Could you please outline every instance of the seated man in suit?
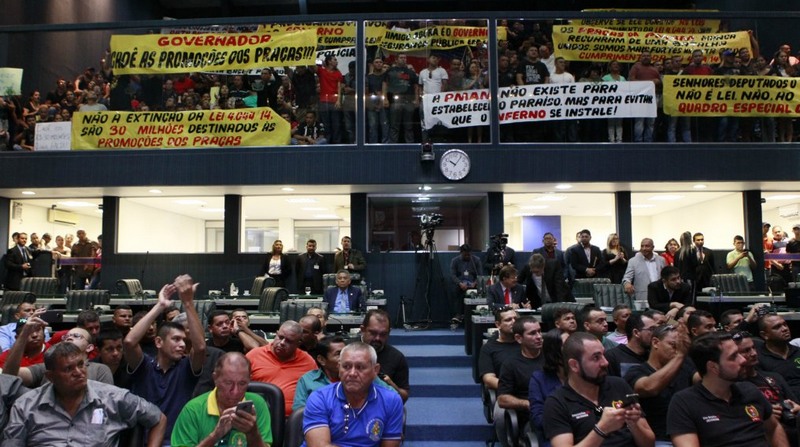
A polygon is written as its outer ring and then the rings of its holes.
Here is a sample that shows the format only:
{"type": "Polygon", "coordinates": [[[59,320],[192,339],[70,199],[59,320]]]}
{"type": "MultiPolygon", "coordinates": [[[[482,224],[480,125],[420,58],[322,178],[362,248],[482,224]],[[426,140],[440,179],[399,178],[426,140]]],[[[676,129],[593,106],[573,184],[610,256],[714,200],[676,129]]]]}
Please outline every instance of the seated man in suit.
{"type": "Polygon", "coordinates": [[[692,301],[692,292],[691,287],[687,284],[682,282],[679,268],[672,266],[666,266],[661,271],[661,279],[657,281],[651,282],[648,286],[648,304],[649,308],[656,309],[663,312],[670,318],[675,318],[678,310],[685,305],[691,305],[692,301]]]}
{"type": "Polygon", "coordinates": [[[337,287],[329,289],[325,291],[324,300],[327,304],[328,310],[332,313],[339,313],[362,312],[366,311],[366,301],[360,288],[351,286],[351,280],[350,273],[346,270],[342,269],[337,272],[336,277],[336,283],[337,287]]]}
{"type": "Polygon", "coordinates": [[[492,285],[488,290],[489,302],[493,308],[500,308],[509,306],[515,309],[520,308],[525,308],[530,309],[531,305],[525,293],[525,287],[517,284],[517,270],[512,266],[505,266],[500,270],[499,277],[500,282],[492,285]]]}
{"type": "Polygon", "coordinates": [[[569,301],[569,292],[566,285],[561,264],[557,259],[547,260],[542,254],[534,253],[531,257],[518,276],[517,281],[525,286],[526,294],[532,308],[540,308],[544,303],[569,301]]]}

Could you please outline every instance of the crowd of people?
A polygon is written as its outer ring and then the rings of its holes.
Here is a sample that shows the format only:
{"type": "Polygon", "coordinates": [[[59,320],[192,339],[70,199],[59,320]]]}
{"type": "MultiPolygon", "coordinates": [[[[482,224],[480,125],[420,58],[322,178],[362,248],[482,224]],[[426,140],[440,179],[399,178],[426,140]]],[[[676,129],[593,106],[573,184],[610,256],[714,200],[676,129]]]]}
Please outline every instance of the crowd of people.
{"type": "Polygon", "coordinates": [[[20,290],[20,285],[23,278],[34,276],[34,260],[42,254],[48,253],[52,262],[53,273],[58,279],[58,294],[64,294],[69,290],[98,289],[102,287],[101,281],[102,235],[98,235],[96,242],[89,239],[85,230],[76,231],[77,239],[71,234],[57,235],[55,239],[55,245],[51,245],[52,237],[49,233],[44,233],[41,237],[36,233],[30,233],[30,244],[28,244],[28,234],[24,232],[13,232],[12,237],[13,246],[9,248],[4,257],[4,263],[6,271],[6,278],[4,284],[5,290],[20,290]],[[67,258],[84,258],[83,263],[74,265],[60,261],[67,258]]]}
{"type": "Polygon", "coordinates": [[[243,445],[269,445],[273,439],[271,413],[262,395],[247,390],[251,382],[267,382],[280,388],[285,398],[285,415],[304,407],[304,432],[309,446],[324,442],[342,445],[400,445],[403,425],[403,405],[409,394],[408,364],[402,353],[388,343],[390,321],[387,313],[379,309],[367,311],[362,322],[360,339],[348,340],[327,332],[327,311],[315,306],[298,321],[283,321],[270,343],[263,332],[251,328],[248,313],[244,309],[216,310],[201,316],[195,308],[196,281],[184,274],[161,288],[156,305],[133,315],[130,306],[117,306],[110,322],[101,324],[97,311],[85,310],[78,315],[76,327],[54,333],[45,342],[45,309],[23,302],[17,308],[15,320],[0,329],[15,334],[12,344],[0,356],[0,386],[4,397],[0,412],[0,425],[4,426],[2,445],[32,446],[49,444],[59,440],[82,445],[114,445],[136,425],[145,428],[148,446],[243,445]]]}
{"type": "MultiPolygon", "coordinates": [[[[488,131],[485,127],[422,129],[421,95],[452,91],[488,89],[490,76],[496,76],[500,87],[549,83],[651,81],[655,84],[659,107],[658,118],[594,119],[512,124],[501,126],[502,142],[677,142],[793,141],[793,118],[705,118],[664,116],[661,100],[662,79],[666,75],[702,75],[795,77],[798,62],[787,43],[763,55],[756,36],[750,31],[750,48],[722,49],[720,64],[708,65],[709,55],[697,49],[687,64],[681,56],[657,61],[645,50],[636,63],[567,61],[554,50],[552,34],[556,21],[503,20],[498,24],[506,28],[506,38],[493,45],[481,44],[449,50],[427,50],[427,56],[413,57],[372,46],[367,48],[364,100],[368,144],[410,143],[430,141],[484,142],[488,131]],[[489,51],[498,53],[498,73],[489,72],[489,51]]],[[[256,74],[220,74],[197,72],[172,75],[114,75],[109,53],[101,59],[99,69],[88,67],[72,81],[60,77],[51,91],[34,90],[23,97],[7,97],[0,101],[0,144],[15,150],[32,150],[37,122],[69,121],[74,111],[176,111],[270,107],[292,124],[292,143],[302,145],[329,144],[351,144],[355,142],[356,74],[355,60],[340,68],[336,56],[326,55],[311,66],[265,68],[256,74]]],[[[445,21],[389,21],[390,30],[407,31],[434,25],[486,26],[486,21],[451,20],[445,21]]]]}

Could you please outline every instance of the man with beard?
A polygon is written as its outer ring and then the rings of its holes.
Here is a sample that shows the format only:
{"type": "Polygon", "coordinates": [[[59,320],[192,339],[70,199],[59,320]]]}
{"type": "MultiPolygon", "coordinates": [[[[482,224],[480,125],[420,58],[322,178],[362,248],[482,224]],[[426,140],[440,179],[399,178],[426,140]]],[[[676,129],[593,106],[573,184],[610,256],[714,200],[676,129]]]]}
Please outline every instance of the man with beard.
{"type": "Polygon", "coordinates": [[[701,382],[674,395],[670,404],[667,416],[667,431],[675,447],[733,447],[788,446],[786,434],[781,426],[772,415],[773,410],[769,403],[753,384],[739,380],[745,362],[730,334],[722,333],[709,333],[694,339],[689,354],[702,378],[701,382]]]}
{"type": "Polygon", "coordinates": [[[528,400],[529,385],[533,372],[541,370],[544,362],[542,351],[543,338],[540,323],[531,316],[525,316],[516,320],[513,327],[515,341],[520,345],[520,351],[503,363],[500,372],[497,394],[499,407],[517,410],[519,421],[526,421],[530,419],[529,412],[530,404],[528,400]]]}
{"type": "Polygon", "coordinates": [[[795,395],[800,395],[800,348],[788,343],[792,338],[789,328],[783,317],[773,314],[768,314],[758,320],[759,334],[765,342],[757,347],[759,361],[762,370],[772,371],[779,374],[787,381],[795,395]]]}
{"type": "Polygon", "coordinates": [[[316,368],[316,364],[309,354],[299,349],[302,333],[302,327],[297,322],[290,320],[283,323],[278,330],[274,341],[268,345],[249,351],[246,356],[252,366],[251,379],[255,381],[272,383],[280,388],[283,392],[285,400],[285,415],[290,415],[292,411],[293,400],[298,380],[306,373],[316,368]]]}
{"type": "Polygon", "coordinates": [[[639,404],[635,402],[623,407],[626,396],[634,392],[622,378],[608,376],[603,346],[597,338],[585,332],[576,332],[567,339],[562,350],[568,378],[564,387],[559,389],[547,399],[544,409],[544,424],[545,436],[550,439],[552,447],[566,447],[576,445],[635,445],[640,446],[653,445],[655,437],[647,421],[643,416],[639,404]]]}
{"type": "Polygon", "coordinates": [[[654,319],[640,314],[632,314],[626,322],[625,331],[628,340],[628,344],[621,344],[605,352],[605,356],[608,362],[608,373],[613,376],[624,377],[629,369],[636,365],[644,364],[648,358],[648,350],[651,344],[651,339],[653,331],[658,325],[654,319]]]}
{"type": "Polygon", "coordinates": [[[670,439],[666,431],[666,417],[671,398],[675,393],[691,386],[697,369],[686,357],[690,344],[685,328],[679,328],[669,325],[655,327],[652,332],[650,352],[648,359],[645,363],[631,367],[624,378],[633,388],[640,397],[640,402],[655,434],[657,442],[668,443],[670,439]]]}
{"type": "Polygon", "coordinates": [[[375,309],[368,311],[361,325],[361,341],[373,347],[377,353],[380,372],[378,376],[397,391],[404,402],[408,399],[410,387],[409,380],[409,367],[405,356],[398,350],[387,343],[390,332],[390,321],[387,311],[380,309],[375,309]]]}
{"type": "Polygon", "coordinates": [[[746,358],[743,367],[743,379],[755,385],[772,406],[774,418],[781,422],[790,444],[794,447],[798,446],[797,414],[800,410],[796,397],[783,377],[776,373],[757,369],[759,362],[754,342],[749,332],[744,331],[735,331],[732,338],[737,343],[739,354],[746,358]]]}
{"type": "Polygon", "coordinates": [[[360,342],[355,342],[345,347],[341,353],[339,372],[340,382],[328,385],[311,394],[304,411],[303,431],[305,436],[305,441],[302,446],[344,445],[351,446],[398,447],[402,438],[403,416],[403,403],[398,394],[373,384],[380,368],[375,350],[370,345],[360,342]]]}

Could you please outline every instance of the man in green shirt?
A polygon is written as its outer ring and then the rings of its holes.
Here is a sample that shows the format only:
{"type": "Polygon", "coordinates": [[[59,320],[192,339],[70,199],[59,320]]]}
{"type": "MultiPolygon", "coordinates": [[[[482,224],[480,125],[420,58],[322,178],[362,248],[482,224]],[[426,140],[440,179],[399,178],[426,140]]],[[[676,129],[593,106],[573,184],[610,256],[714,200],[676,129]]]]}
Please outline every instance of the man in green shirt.
{"type": "Polygon", "coordinates": [[[250,379],[250,364],[243,354],[236,352],[225,353],[218,361],[213,374],[215,389],[191,400],[184,406],[173,428],[171,440],[171,446],[194,446],[203,447],[216,445],[220,440],[224,440],[224,445],[244,445],[252,447],[269,446],[272,441],[271,422],[268,406],[262,397],[258,394],[246,392],[250,379]],[[238,403],[252,401],[252,412],[236,408],[238,403]]]}

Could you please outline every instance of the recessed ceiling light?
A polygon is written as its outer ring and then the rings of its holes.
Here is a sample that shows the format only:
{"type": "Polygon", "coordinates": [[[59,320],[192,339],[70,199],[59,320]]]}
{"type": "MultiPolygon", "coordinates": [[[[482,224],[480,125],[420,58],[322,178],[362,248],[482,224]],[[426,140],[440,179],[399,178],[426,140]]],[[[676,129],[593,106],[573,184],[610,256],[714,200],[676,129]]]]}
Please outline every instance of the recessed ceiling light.
{"type": "Polygon", "coordinates": [[[417,188],[420,190],[425,191],[429,191],[433,188],[429,185],[423,185],[417,188]]]}
{"type": "Polygon", "coordinates": [[[519,209],[528,210],[538,210],[545,209],[549,208],[549,205],[522,205],[518,206],[519,209]]]}
{"type": "Polygon", "coordinates": [[[36,192],[32,191],[22,191],[21,194],[24,195],[36,195],[36,192]]]}
{"type": "Polygon", "coordinates": [[[174,203],[182,205],[203,205],[207,204],[204,201],[196,199],[179,199],[174,201],[174,203]]]}
{"type": "Polygon", "coordinates": [[[555,186],[555,189],[562,190],[567,190],[572,188],[573,186],[570,184],[559,184],[555,186]]]}
{"type": "Polygon", "coordinates": [[[284,187],[280,189],[285,192],[291,192],[295,191],[295,189],[291,187],[284,187]]]}
{"type": "Polygon", "coordinates": [[[544,201],[548,202],[561,201],[565,200],[566,197],[562,196],[552,195],[543,195],[533,200],[536,201],[544,201]]]}
{"type": "Polygon", "coordinates": [[[147,192],[154,194],[161,194],[162,192],[162,190],[156,189],[151,189],[147,192]]]}
{"type": "Polygon", "coordinates": [[[59,202],[56,202],[60,205],[71,207],[96,207],[97,205],[92,203],[81,201],[63,201],[59,202]]]}
{"type": "Polygon", "coordinates": [[[417,198],[417,201],[421,201],[422,202],[426,201],[430,201],[430,197],[421,197],[417,198]]]}
{"type": "Polygon", "coordinates": [[[206,208],[204,207],[199,209],[203,212],[214,213],[224,213],[226,209],[222,208],[206,208]]]}
{"type": "Polygon", "coordinates": [[[304,211],[325,211],[329,209],[325,207],[304,207],[300,209],[304,211]]]}
{"type": "Polygon", "coordinates": [[[682,199],[683,197],[682,195],[670,194],[661,194],[659,195],[652,196],[647,200],[656,201],[674,201],[682,199]]]}
{"type": "Polygon", "coordinates": [[[772,196],[766,198],[766,200],[791,200],[800,199],[800,195],[794,194],[781,194],[772,196]]]}
{"type": "Polygon", "coordinates": [[[300,197],[298,198],[290,198],[285,200],[289,203],[316,203],[317,201],[316,199],[310,198],[304,198],[300,197]]]}
{"type": "Polygon", "coordinates": [[[695,189],[706,189],[707,187],[707,185],[703,184],[697,184],[692,187],[695,189]]]}

